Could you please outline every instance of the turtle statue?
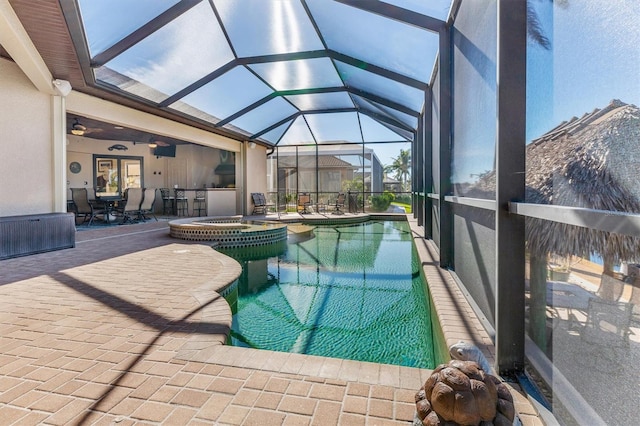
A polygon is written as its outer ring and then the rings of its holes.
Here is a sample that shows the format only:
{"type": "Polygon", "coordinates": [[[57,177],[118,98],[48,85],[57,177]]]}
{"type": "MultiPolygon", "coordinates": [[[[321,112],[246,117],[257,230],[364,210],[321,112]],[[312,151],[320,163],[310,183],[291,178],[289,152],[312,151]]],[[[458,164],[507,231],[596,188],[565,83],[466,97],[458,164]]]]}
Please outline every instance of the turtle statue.
{"type": "MultiPolygon", "coordinates": [[[[499,425],[512,426],[516,417],[513,399],[506,385],[495,376],[484,371],[476,360],[467,360],[453,359],[449,363],[438,366],[415,396],[417,414],[413,424],[426,426],[437,425],[447,426],[462,425],[499,425]]],[[[485,367],[489,365],[485,358],[485,367]]]]}
{"type": "Polygon", "coordinates": [[[495,374],[494,370],[480,349],[474,345],[465,342],[461,340],[457,343],[450,346],[449,349],[449,354],[452,359],[456,360],[475,361],[485,373],[495,374]]]}

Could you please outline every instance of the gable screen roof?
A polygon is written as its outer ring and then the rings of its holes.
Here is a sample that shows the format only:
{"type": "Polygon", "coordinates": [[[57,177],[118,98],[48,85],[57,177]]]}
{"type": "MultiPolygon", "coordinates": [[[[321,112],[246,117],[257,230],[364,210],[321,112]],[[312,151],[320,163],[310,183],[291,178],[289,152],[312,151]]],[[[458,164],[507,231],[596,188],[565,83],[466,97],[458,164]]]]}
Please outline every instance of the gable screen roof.
{"type": "Polygon", "coordinates": [[[451,0],[431,1],[429,10],[415,0],[374,1],[337,0],[142,0],[133,2],[124,0],[60,0],[67,23],[77,23],[77,28],[70,30],[88,84],[192,120],[208,128],[224,130],[242,140],[257,140],[267,145],[320,143],[337,139],[358,143],[375,141],[402,142],[414,140],[432,69],[438,54],[439,35],[450,7],[451,0]]]}

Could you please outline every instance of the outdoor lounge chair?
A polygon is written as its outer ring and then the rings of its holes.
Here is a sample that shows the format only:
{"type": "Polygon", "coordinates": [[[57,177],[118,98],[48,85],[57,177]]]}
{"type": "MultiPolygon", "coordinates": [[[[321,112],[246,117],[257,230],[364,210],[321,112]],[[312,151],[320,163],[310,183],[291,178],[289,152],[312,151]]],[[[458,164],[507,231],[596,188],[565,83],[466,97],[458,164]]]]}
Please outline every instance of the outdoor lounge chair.
{"type": "Polygon", "coordinates": [[[253,203],[254,207],[252,214],[266,214],[268,207],[274,206],[272,204],[268,204],[265,195],[262,193],[251,193],[253,203]]]}
{"type": "Polygon", "coordinates": [[[93,222],[94,218],[105,213],[104,209],[99,208],[90,202],[88,198],[88,192],[86,188],[71,188],[72,200],[75,206],[75,213],[76,217],[83,216],[83,223],[87,221],[89,222],[87,226],[91,226],[93,222]]]}

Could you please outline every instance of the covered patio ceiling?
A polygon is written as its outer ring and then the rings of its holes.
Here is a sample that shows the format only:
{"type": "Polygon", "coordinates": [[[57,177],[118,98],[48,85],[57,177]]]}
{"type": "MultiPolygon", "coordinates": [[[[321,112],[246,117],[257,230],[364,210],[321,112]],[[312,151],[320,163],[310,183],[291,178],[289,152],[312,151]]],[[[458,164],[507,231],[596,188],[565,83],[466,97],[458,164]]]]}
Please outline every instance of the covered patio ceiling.
{"type": "Polygon", "coordinates": [[[212,0],[59,0],[86,85],[92,90],[100,90],[157,111],[242,140],[255,140],[267,145],[301,145],[334,142],[404,142],[414,140],[430,77],[438,53],[439,33],[449,12],[451,0],[424,1],[414,0],[212,0]]]}

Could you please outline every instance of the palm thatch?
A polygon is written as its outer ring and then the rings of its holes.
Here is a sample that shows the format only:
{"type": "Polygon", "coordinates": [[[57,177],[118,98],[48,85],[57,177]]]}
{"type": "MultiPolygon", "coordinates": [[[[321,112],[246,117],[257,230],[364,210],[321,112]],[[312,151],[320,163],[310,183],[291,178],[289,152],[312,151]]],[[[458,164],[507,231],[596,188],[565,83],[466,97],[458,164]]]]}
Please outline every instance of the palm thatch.
{"type": "MultiPolygon", "coordinates": [[[[640,164],[640,109],[634,105],[629,105],[614,99],[608,106],[562,124],[533,142],[527,148],[527,166],[526,170],[527,202],[589,208],[601,210],[640,213],[640,189],[637,178],[640,164]]],[[[528,220],[528,243],[530,250],[540,253],[552,251],[560,255],[585,254],[588,250],[612,261],[637,261],[640,253],[640,242],[638,238],[592,230],[587,228],[538,220],[528,220]]]]}
{"type": "MultiPolygon", "coordinates": [[[[526,151],[526,201],[531,203],[560,205],[612,211],[640,213],[640,110],[637,106],[614,100],[606,107],[562,123],[527,146],[526,151]]],[[[623,235],[593,230],[588,228],[528,218],[526,227],[528,249],[533,253],[541,255],[550,252],[563,256],[597,254],[610,261],[640,261],[640,239],[623,235]]],[[[475,184],[469,196],[493,193],[495,188],[495,172],[490,172],[475,184]]]]}

